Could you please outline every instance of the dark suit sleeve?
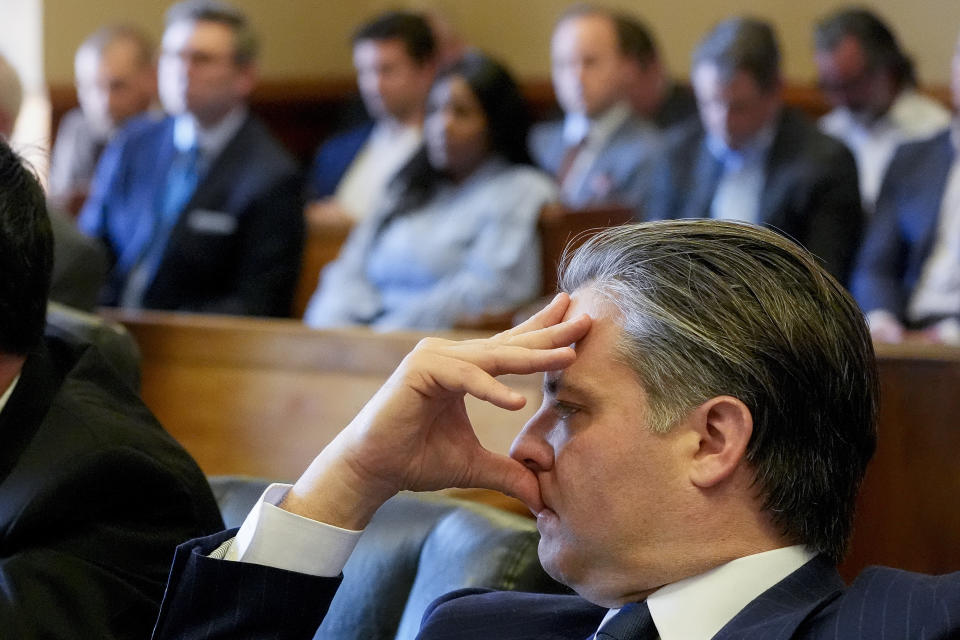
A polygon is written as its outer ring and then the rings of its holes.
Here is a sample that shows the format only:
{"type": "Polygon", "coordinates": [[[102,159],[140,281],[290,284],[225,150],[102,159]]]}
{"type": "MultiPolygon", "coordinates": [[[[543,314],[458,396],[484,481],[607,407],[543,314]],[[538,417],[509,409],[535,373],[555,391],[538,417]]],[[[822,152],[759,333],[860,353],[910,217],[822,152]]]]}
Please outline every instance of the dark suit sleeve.
{"type": "Polygon", "coordinates": [[[242,217],[238,252],[239,258],[233,286],[225,295],[207,301],[200,310],[204,312],[262,316],[288,316],[300,269],[305,232],[299,178],[293,174],[282,178],[253,201],[242,217]]]}
{"type": "Polygon", "coordinates": [[[858,255],[851,281],[851,292],[865,314],[875,310],[886,310],[903,320],[906,302],[906,295],[903,285],[903,277],[906,269],[907,243],[900,232],[897,177],[906,173],[902,163],[903,157],[899,153],[894,158],[886,175],[891,178],[885,180],[877,200],[874,216],[858,255]]]}
{"type": "Polygon", "coordinates": [[[827,270],[842,284],[847,285],[854,259],[860,243],[864,220],[858,184],[858,177],[854,159],[846,149],[838,144],[816,169],[817,173],[807,197],[806,211],[800,214],[806,222],[805,238],[800,238],[808,249],[823,261],[827,270]]]}
{"type": "Polygon", "coordinates": [[[311,640],[323,619],[340,583],[340,578],[320,578],[259,565],[208,558],[210,553],[235,534],[234,530],[182,544],[177,550],[170,573],[167,588],[153,635],[154,640],[189,640],[242,639],[311,640]]]}

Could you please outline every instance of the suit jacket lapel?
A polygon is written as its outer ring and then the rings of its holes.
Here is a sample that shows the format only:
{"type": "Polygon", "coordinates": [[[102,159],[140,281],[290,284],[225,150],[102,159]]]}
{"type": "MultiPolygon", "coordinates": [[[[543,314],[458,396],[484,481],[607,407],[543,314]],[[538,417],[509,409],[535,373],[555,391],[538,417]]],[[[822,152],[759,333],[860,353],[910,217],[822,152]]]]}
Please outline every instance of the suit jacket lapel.
{"type": "Polygon", "coordinates": [[[705,135],[701,137],[695,157],[689,195],[679,217],[690,218],[709,218],[711,214],[711,207],[719,182],[722,168],[720,163],[711,153],[707,147],[705,135]]]}
{"type": "Polygon", "coordinates": [[[758,223],[771,225],[780,229],[786,229],[786,215],[788,208],[784,201],[787,197],[787,187],[792,181],[790,176],[791,162],[797,151],[796,123],[793,122],[790,114],[785,109],[778,119],[776,131],[765,162],[763,188],[761,192],[758,210],[758,223]]]}
{"type": "MultiPolygon", "coordinates": [[[[920,238],[918,255],[929,256],[933,249],[933,245],[940,219],[940,211],[949,180],[955,154],[950,132],[941,133],[941,140],[937,141],[935,152],[942,160],[936,163],[936,170],[925,176],[926,180],[922,180],[916,186],[916,195],[923,202],[916,210],[929,215],[919,215],[911,217],[903,216],[907,224],[924,225],[916,237],[920,238]]],[[[935,163],[927,163],[926,166],[931,166],[935,163]]]]}
{"type": "Polygon", "coordinates": [[[800,625],[813,614],[841,594],[844,584],[832,563],[823,556],[818,556],[755,599],[726,625],[712,640],[785,640],[793,637],[800,625]]]}
{"type": "Polygon", "coordinates": [[[0,483],[6,478],[33,438],[43,421],[62,382],[62,377],[55,368],[49,351],[43,341],[28,357],[24,365],[18,382],[6,405],[0,413],[0,472],[0,483]]]}

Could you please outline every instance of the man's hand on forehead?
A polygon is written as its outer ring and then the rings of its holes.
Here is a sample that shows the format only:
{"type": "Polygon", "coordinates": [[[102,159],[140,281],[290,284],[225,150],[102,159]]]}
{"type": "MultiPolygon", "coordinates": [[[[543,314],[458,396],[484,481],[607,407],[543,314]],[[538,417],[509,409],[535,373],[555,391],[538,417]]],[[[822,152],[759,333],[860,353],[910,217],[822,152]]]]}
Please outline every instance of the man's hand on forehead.
{"type": "Polygon", "coordinates": [[[464,400],[466,393],[505,409],[516,410],[524,406],[526,398],[498,380],[495,376],[560,370],[570,365],[577,356],[570,345],[585,336],[592,322],[586,315],[564,321],[570,302],[569,296],[560,293],[548,306],[519,326],[486,339],[453,341],[431,338],[421,341],[350,424],[318,456],[289,493],[282,507],[306,517],[351,529],[363,528],[382,503],[400,490],[433,490],[451,487],[474,487],[500,490],[535,506],[540,501],[539,489],[532,473],[516,460],[486,450],[480,445],[467,416],[464,400]]]}

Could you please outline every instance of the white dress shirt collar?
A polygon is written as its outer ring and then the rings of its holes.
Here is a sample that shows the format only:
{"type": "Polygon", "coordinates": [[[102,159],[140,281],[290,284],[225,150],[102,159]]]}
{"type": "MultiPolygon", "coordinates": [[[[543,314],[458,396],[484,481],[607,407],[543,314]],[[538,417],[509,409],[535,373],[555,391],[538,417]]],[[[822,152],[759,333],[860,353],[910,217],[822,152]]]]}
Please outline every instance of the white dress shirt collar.
{"type": "Polygon", "coordinates": [[[755,136],[739,149],[730,149],[725,141],[713,135],[708,133],[706,137],[706,145],[711,154],[717,159],[723,162],[725,171],[738,171],[744,166],[750,164],[762,164],[765,160],[767,154],[773,143],[775,137],[777,120],[773,120],[765,125],[755,136]]]}
{"type": "MultiPolygon", "coordinates": [[[[662,587],[646,599],[661,640],[708,640],[714,636],[752,601],[815,557],[815,553],[801,544],[739,558],[703,573],[662,587]]],[[[605,617],[601,627],[620,610],[611,610],[605,617]]]]}
{"type": "Polygon", "coordinates": [[[205,161],[210,162],[220,154],[241,127],[248,116],[248,107],[242,104],[233,108],[217,123],[209,127],[203,127],[192,114],[186,113],[176,116],[174,124],[173,138],[174,144],[178,151],[184,152],[194,148],[199,149],[205,161]]]}
{"type": "Polygon", "coordinates": [[[619,102],[592,120],[582,113],[569,113],[565,116],[562,135],[565,147],[571,147],[581,143],[586,137],[588,143],[594,146],[602,146],[633,113],[626,102],[619,102]]]}

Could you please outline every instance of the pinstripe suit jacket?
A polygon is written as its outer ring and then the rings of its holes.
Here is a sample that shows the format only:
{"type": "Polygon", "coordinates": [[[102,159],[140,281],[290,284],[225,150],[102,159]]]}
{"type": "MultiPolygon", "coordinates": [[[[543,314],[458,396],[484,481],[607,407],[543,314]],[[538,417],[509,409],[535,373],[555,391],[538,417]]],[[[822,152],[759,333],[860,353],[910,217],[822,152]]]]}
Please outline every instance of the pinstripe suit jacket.
{"type": "MultiPolygon", "coordinates": [[[[715,636],[715,640],[780,640],[797,639],[836,640],[858,638],[881,640],[920,638],[927,640],[960,638],[960,573],[934,577],[885,568],[869,568],[847,589],[832,564],[819,556],[755,599],[715,636]]],[[[182,545],[175,558],[154,639],[211,640],[215,638],[310,639],[322,620],[339,583],[339,579],[317,578],[259,566],[221,561],[204,557],[233,531],[182,545]]],[[[421,640],[583,640],[596,630],[606,610],[575,596],[565,596],[461,589],[435,601],[426,611],[420,636],[421,640]]]]}

